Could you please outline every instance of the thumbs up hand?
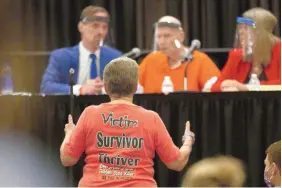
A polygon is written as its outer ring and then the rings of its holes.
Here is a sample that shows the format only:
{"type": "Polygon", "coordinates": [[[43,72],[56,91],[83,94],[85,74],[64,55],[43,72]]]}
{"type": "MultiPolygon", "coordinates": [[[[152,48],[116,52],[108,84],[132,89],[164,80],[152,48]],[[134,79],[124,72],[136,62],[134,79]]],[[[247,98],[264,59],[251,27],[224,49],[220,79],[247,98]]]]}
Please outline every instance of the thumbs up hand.
{"type": "Polygon", "coordinates": [[[182,138],[183,145],[185,145],[186,147],[186,145],[191,147],[191,149],[193,144],[194,144],[195,139],[195,135],[192,131],[191,133],[190,127],[190,123],[188,120],[186,123],[186,127],[184,135],[182,138]]]}
{"type": "Polygon", "coordinates": [[[69,115],[68,118],[68,122],[69,123],[65,124],[65,126],[64,130],[66,134],[69,133],[71,133],[75,128],[75,124],[73,123],[73,119],[71,115],[69,115]]]}

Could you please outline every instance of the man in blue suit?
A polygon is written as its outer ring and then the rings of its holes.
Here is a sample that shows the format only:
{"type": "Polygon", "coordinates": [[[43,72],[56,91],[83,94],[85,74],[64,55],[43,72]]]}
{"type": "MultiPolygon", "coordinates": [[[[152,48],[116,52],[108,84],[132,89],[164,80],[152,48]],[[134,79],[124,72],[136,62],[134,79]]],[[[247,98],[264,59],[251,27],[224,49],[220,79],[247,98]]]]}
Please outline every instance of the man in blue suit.
{"type": "Polygon", "coordinates": [[[103,86],[103,80],[102,82],[104,66],[112,60],[120,56],[121,54],[118,50],[108,47],[102,45],[108,33],[109,21],[109,13],[104,8],[95,6],[88,6],[81,12],[81,19],[78,25],[78,29],[81,35],[81,41],[77,46],[63,48],[55,50],[51,53],[48,66],[43,76],[41,84],[41,92],[47,94],[70,94],[69,79],[69,71],[72,67],[75,71],[74,76],[74,95],[96,95],[101,93],[103,86]]]}

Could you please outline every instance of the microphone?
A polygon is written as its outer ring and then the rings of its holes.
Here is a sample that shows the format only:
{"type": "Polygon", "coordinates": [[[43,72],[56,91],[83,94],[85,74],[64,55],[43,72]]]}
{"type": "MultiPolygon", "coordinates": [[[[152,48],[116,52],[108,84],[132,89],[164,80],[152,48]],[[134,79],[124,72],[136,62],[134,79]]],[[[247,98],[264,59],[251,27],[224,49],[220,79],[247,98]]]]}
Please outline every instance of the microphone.
{"type": "Polygon", "coordinates": [[[195,39],[191,42],[191,45],[188,50],[186,47],[184,50],[184,54],[182,58],[182,63],[186,61],[191,61],[193,58],[192,53],[196,50],[200,49],[201,45],[201,42],[199,40],[195,39]]]}
{"type": "Polygon", "coordinates": [[[201,45],[201,42],[199,40],[195,39],[191,42],[191,45],[189,49],[184,48],[184,55],[182,61],[182,63],[187,62],[185,67],[184,74],[184,90],[187,91],[187,82],[188,84],[187,76],[187,72],[188,66],[193,58],[193,55],[192,54],[195,50],[200,49],[201,45]]]}
{"type": "Polygon", "coordinates": [[[74,75],[75,71],[72,67],[69,71],[69,83],[71,86],[74,85],[74,75]]]}
{"type": "Polygon", "coordinates": [[[69,71],[69,77],[70,93],[70,113],[73,117],[74,113],[74,95],[73,91],[74,79],[74,72],[75,72],[73,68],[72,67],[69,71]]]}
{"type": "Polygon", "coordinates": [[[130,51],[122,55],[122,57],[126,57],[133,56],[133,55],[138,56],[141,52],[142,51],[138,48],[136,47],[134,48],[130,51]]]}

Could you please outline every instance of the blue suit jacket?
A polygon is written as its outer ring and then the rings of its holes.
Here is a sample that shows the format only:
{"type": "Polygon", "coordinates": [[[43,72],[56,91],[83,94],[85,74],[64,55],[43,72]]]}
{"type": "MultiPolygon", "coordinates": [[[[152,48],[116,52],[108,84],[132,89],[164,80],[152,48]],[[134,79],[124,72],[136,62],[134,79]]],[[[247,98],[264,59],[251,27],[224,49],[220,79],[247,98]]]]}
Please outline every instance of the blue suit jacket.
{"type": "MultiPolygon", "coordinates": [[[[72,67],[75,71],[74,76],[74,81],[76,85],[78,79],[79,57],[79,48],[77,44],[76,46],[63,48],[55,50],[51,53],[48,66],[43,76],[40,88],[41,93],[52,94],[69,94],[70,90],[69,83],[69,71],[72,67]]],[[[108,47],[100,47],[100,75],[103,76],[103,71],[106,65],[112,60],[120,56],[122,52],[120,52],[115,49],[108,47]]]]}

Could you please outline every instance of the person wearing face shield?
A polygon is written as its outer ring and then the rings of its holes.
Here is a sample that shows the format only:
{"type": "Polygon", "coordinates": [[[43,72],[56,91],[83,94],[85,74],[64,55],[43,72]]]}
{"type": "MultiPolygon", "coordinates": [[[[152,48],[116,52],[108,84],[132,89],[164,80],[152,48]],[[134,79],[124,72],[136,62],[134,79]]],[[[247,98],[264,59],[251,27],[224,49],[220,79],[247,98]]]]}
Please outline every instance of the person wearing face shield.
{"type": "Polygon", "coordinates": [[[161,93],[162,82],[163,82],[165,76],[170,76],[175,91],[183,91],[185,87],[186,87],[188,91],[201,91],[210,88],[209,80],[213,79],[220,75],[220,71],[215,64],[205,53],[195,50],[192,54],[191,61],[188,62],[185,58],[185,52],[190,48],[183,45],[185,36],[181,23],[179,20],[171,16],[163,16],[155,25],[154,49],[153,52],[146,56],[139,66],[139,81],[142,86],[145,93],[161,93]],[[188,82],[184,88],[184,75],[186,74],[188,82]],[[189,64],[186,71],[185,70],[187,62],[189,64]]]}
{"type": "Polygon", "coordinates": [[[272,33],[277,23],[276,17],[269,11],[262,8],[253,8],[243,13],[243,17],[237,17],[237,26],[235,38],[235,44],[233,49],[229,53],[228,61],[221,72],[221,75],[215,84],[211,88],[212,91],[248,91],[248,87],[244,84],[248,84],[250,79],[251,75],[256,74],[259,80],[261,85],[281,85],[281,40],[272,33]]]}
{"type": "Polygon", "coordinates": [[[81,35],[81,41],[76,45],[72,47],[68,47],[55,50],[51,53],[48,66],[43,76],[41,84],[41,93],[50,94],[70,94],[69,77],[69,71],[72,67],[74,70],[74,84],[73,91],[75,95],[96,95],[102,93],[103,83],[103,71],[106,65],[112,60],[120,56],[121,52],[104,44],[105,42],[108,43],[113,42],[111,39],[111,31],[109,28],[110,16],[105,8],[96,6],[88,6],[82,11],[79,23],[78,24],[78,30],[81,35]]]}
{"type": "Polygon", "coordinates": [[[264,163],[265,163],[264,180],[267,186],[270,187],[281,187],[281,141],[277,141],[269,146],[266,151],[266,157],[264,163]]]}

